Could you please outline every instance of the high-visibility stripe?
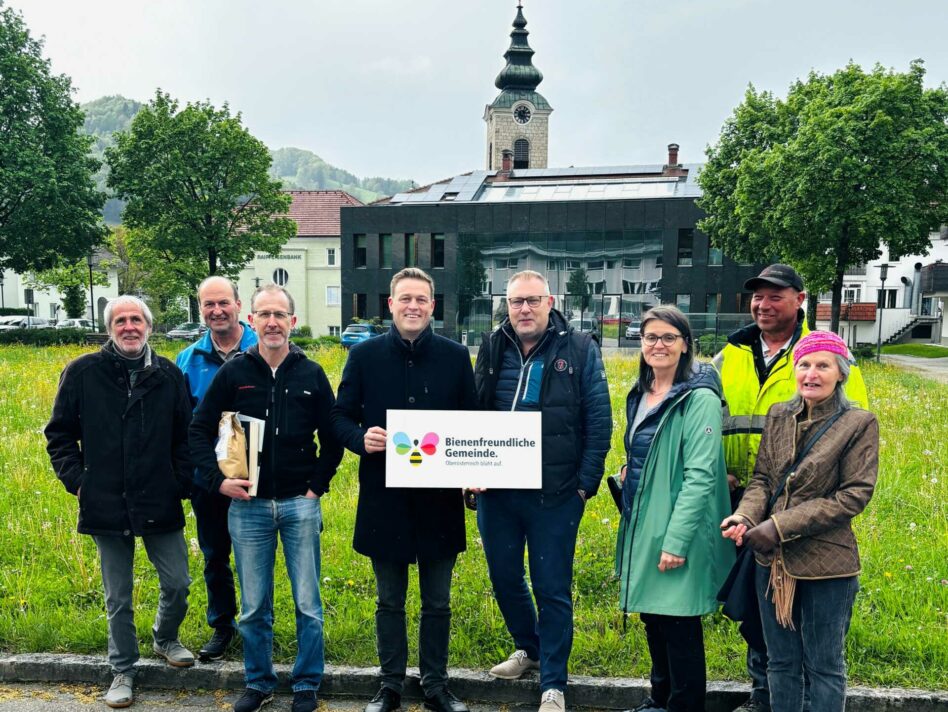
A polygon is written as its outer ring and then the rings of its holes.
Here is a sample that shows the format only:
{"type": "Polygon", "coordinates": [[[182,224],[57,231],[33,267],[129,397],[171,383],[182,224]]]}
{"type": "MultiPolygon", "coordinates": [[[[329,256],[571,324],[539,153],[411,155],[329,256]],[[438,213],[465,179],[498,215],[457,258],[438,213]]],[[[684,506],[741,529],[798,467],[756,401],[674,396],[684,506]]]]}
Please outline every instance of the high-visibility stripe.
{"type": "Polygon", "coordinates": [[[758,433],[762,432],[767,417],[762,415],[744,416],[735,416],[727,415],[722,420],[722,431],[724,434],[735,433],[758,433]]]}

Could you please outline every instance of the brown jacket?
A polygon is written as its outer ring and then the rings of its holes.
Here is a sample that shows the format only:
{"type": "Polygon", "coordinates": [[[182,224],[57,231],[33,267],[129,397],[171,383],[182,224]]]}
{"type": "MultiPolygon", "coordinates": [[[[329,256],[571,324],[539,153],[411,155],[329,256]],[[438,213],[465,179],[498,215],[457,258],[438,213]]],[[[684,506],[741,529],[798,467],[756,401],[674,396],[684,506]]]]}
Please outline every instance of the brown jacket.
{"type": "MultiPolygon", "coordinates": [[[[863,510],[872,496],[877,476],[879,436],[878,422],[873,413],[854,408],[849,410],[822,436],[788,480],[786,487],[770,513],[778,531],[784,568],[790,576],[800,579],[824,579],[857,575],[861,570],[855,537],[851,528],[851,520],[863,510]]],[[[754,474],[736,512],[755,525],[767,518],[768,503],[782,476],[792,464],[798,450],[839,407],[835,396],[814,407],[808,418],[805,403],[792,401],[775,404],[768,412],[754,474]]],[[[757,557],[759,564],[770,566],[773,554],[757,557]]]]}

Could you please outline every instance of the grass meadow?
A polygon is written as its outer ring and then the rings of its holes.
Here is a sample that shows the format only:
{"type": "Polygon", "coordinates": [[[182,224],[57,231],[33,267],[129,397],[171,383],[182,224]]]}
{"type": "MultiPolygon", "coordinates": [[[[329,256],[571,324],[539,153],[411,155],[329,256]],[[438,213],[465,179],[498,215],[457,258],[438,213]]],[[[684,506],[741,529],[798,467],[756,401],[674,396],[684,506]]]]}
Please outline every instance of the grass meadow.
{"type": "MultiPolygon", "coordinates": [[[[872,405],[882,424],[881,472],[874,498],[856,524],[864,568],[848,641],[849,676],[852,683],[948,690],[948,387],[882,364],[867,363],[863,367],[872,405]]],[[[107,638],[102,588],[93,540],[75,533],[76,503],[54,476],[45,451],[44,427],[63,365],[88,349],[80,347],[39,348],[0,346],[0,649],[10,652],[54,651],[105,654],[107,638]]],[[[575,567],[575,638],[570,670],[577,674],[648,677],[649,661],[642,624],[632,615],[624,632],[612,562],[618,516],[607,494],[591,501],[580,530],[575,567]]],[[[329,664],[377,665],[374,637],[374,581],[369,561],[350,549],[357,492],[357,459],[348,453],[323,503],[326,526],[322,541],[326,652],[329,664]]],[[[450,665],[480,670],[505,658],[513,649],[492,596],[474,518],[468,513],[468,551],[458,559],[454,589],[450,665]]],[[[744,647],[734,625],[717,614],[704,620],[709,678],[744,680],[744,647]]],[[[623,458],[624,400],[636,374],[636,360],[611,356],[606,362],[615,417],[613,448],[607,462],[607,472],[616,472],[623,458]]],[[[192,584],[191,607],[180,636],[185,644],[196,650],[209,634],[204,620],[205,594],[193,517],[186,508],[192,584]]],[[[135,573],[136,619],[144,655],[150,655],[150,630],[158,595],[157,578],[139,545],[135,573]]],[[[293,605],[283,563],[277,563],[275,653],[277,660],[291,661],[295,654],[293,605]]],[[[342,349],[330,348],[313,354],[337,384],[345,358],[342,349]]],[[[416,630],[419,604],[416,584],[411,584],[408,605],[411,630],[416,630]]],[[[159,346],[170,358],[180,346],[159,346]]]]}

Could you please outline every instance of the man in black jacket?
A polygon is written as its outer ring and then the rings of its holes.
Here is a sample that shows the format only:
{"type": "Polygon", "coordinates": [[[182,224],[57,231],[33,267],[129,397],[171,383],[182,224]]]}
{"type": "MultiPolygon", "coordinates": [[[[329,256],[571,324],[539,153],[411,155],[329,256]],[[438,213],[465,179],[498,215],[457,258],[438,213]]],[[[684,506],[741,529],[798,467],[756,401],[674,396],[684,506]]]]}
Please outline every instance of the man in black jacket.
{"type": "Polygon", "coordinates": [[[571,588],[576,537],[586,500],[597,492],[612,434],[611,407],[605,373],[599,351],[589,334],[574,331],[554,306],[547,279],[534,270],[515,273],[507,283],[508,316],[497,330],[484,336],[474,369],[480,407],[487,410],[542,412],[542,490],[482,490],[477,497],[478,524],[495,596],[517,650],[489,671],[493,677],[513,680],[530,670],[540,668],[541,712],[563,712],[573,631],[571,588]],[[524,547],[528,549],[533,597],[524,577],[524,547]]]}
{"type": "Polygon", "coordinates": [[[426,708],[438,712],[467,712],[467,706],[447,690],[447,666],[450,619],[450,582],[457,555],[465,549],[464,513],[461,490],[388,488],[385,483],[386,413],[387,409],[454,410],[476,410],[476,404],[470,358],[467,348],[433,333],[430,324],[434,310],[434,286],[431,277],[418,268],[406,268],[393,277],[388,302],[394,322],[388,333],[355,346],[350,351],[332,417],[335,431],[346,447],[360,456],[359,493],[354,539],[354,550],[371,558],[377,582],[376,636],[381,668],[381,688],[365,712],[388,712],[399,708],[408,655],[405,608],[409,564],[417,562],[421,599],[421,618],[419,632],[419,665],[426,708]]]}
{"type": "Polygon", "coordinates": [[[78,532],[92,535],[99,553],[108,617],[108,655],[114,678],[104,702],[112,708],[128,707],[133,701],[134,666],[139,657],[132,598],[135,537],[140,536],[160,580],[160,597],[153,629],[155,653],[177,668],[194,664],[194,657],[178,640],[178,629],[186,614],[190,580],[181,500],[189,495],[191,478],[187,443],[190,403],[182,374],[171,362],[153,352],[147,342],[152,326],[152,313],[139,298],[124,295],[107,303],[104,318],[110,339],[98,352],[78,357],[63,370],[50,421],[45,429],[52,466],[65,488],[79,499],[78,532]]]}
{"type": "Polygon", "coordinates": [[[240,633],[243,640],[246,690],[234,706],[234,712],[255,712],[270,701],[277,681],[272,661],[273,613],[272,593],[277,536],[281,539],[296,609],[297,656],[292,675],[294,695],[292,712],[312,712],[317,707],[317,695],[324,667],[323,614],[319,587],[320,565],[321,495],[326,493],[344,451],[331,434],[329,415],[335,398],[323,369],[289,341],[289,334],[296,321],[292,297],[281,287],[273,284],[258,288],[252,296],[250,321],[260,342],[221,367],[195,412],[190,434],[193,461],[211,490],[233,498],[227,514],[241,591],[240,633]],[[228,410],[265,421],[257,494],[249,496],[250,480],[225,478],[218,468],[214,446],[221,414],[228,410]],[[319,432],[318,454],[313,434],[319,432]]]}

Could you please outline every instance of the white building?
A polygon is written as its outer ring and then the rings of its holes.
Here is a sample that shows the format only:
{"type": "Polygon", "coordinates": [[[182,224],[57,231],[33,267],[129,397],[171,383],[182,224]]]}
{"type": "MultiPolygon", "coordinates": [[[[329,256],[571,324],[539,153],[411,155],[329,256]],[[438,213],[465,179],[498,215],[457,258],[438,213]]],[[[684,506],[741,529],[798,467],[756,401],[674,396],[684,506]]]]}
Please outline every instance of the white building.
{"type": "Polygon", "coordinates": [[[241,272],[237,280],[245,314],[250,310],[249,298],[257,286],[273,282],[285,287],[294,298],[299,326],[309,325],[314,335],[341,335],[340,209],[344,206],[362,206],[361,202],[345,191],[289,191],[292,198],[289,215],[298,225],[297,234],[291,238],[276,258],[260,251],[241,272]]]}
{"type": "MultiPolygon", "coordinates": [[[[859,343],[876,343],[880,336],[883,343],[908,342],[940,343],[948,345],[948,324],[944,318],[944,308],[948,302],[948,229],[943,228],[940,233],[931,233],[931,246],[927,255],[908,255],[892,261],[883,245],[880,258],[869,263],[851,268],[845,274],[842,294],[843,312],[840,322],[840,335],[852,345],[859,343]],[[871,315],[870,320],[854,319],[850,322],[845,318],[846,304],[853,305],[853,312],[871,315]],[[875,306],[875,312],[858,309],[859,304],[875,306]]],[[[819,296],[821,304],[830,302],[830,294],[824,294],[819,296]]],[[[829,321],[818,320],[818,328],[828,328],[829,321]]]]}

